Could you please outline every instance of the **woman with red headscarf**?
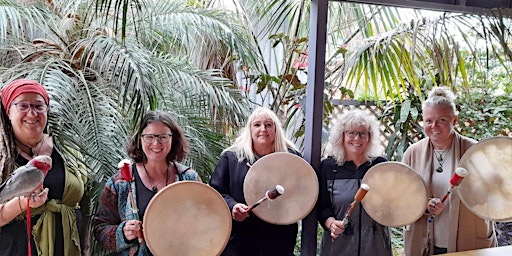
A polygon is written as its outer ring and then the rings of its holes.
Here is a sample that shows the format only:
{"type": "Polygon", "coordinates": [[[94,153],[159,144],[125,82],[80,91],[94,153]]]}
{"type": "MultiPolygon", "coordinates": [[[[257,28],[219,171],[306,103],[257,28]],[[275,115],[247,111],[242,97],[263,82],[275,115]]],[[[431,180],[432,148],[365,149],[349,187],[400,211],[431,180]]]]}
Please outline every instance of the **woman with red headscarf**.
{"type": "Polygon", "coordinates": [[[79,226],[81,230],[82,218],[77,206],[84,192],[84,186],[85,176],[79,171],[67,166],[61,155],[54,147],[52,137],[45,133],[50,100],[47,92],[43,86],[35,81],[24,79],[19,79],[11,82],[1,89],[1,120],[4,132],[2,144],[7,147],[7,152],[3,152],[3,160],[7,162],[0,172],[0,182],[5,182],[9,176],[17,167],[25,165],[32,158],[39,155],[49,155],[52,159],[52,166],[43,183],[44,191],[29,197],[20,196],[0,204],[0,255],[26,255],[32,253],[36,255],[81,255],[79,226]],[[31,228],[27,230],[27,216],[26,212],[29,205],[31,214],[30,220],[31,228]],[[30,233],[30,244],[28,239],[30,233]]]}

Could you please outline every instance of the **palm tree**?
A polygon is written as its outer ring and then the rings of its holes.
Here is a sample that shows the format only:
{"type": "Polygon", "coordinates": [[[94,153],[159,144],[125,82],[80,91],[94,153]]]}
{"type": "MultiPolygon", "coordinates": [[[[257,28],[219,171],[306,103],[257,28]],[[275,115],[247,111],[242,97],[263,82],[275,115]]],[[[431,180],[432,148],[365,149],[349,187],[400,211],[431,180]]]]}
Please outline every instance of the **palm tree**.
{"type": "MultiPolygon", "coordinates": [[[[337,99],[361,99],[365,101],[376,101],[379,107],[384,107],[389,113],[381,120],[385,123],[393,126],[388,156],[398,159],[415,137],[421,136],[421,127],[417,124],[421,118],[418,107],[423,100],[425,91],[435,85],[449,85],[455,91],[468,96],[470,85],[475,78],[477,83],[485,83],[485,76],[476,77],[482,72],[490,72],[489,63],[495,59],[507,70],[512,54],[507,42],[510,37],[509,22],[498,10],[494,16],[478,16],[466,14],[422,11],[399,8],[342,2],[330,2],[328,6],[327,45],[325,82],[324,125],[328,127],[329,117],[333,108],[331,101],[337,99]]],[[[252,77],[260,87],[275,92],[269,104],[284,113],[288,113],[287,120],[295,120],[291,128],[296,129],[295,134],[300,139],[304,122],[303,109],[296,109],[304,101],[305,84],[296,85],[290,77],[296,77],[298,72],[304,72],[289,65],[295,60],[308,60],[300,56],[307,56],[308,48],[307,42],[309,31],[309,18],[309,1],[295,0],[278,1],[268,0],[254,4],[247,3],[248,13],[257,17],[255,24],[261,24],[257,33],[259,39],[268,38],[274,41],[273,48],[282,46],[285,50],[281,62],[266,64],[283,67],[275,74],[265,70],[252,77]]]]}
{"type": "MultiPolygon", "coordinates": [[[[199,1],[105,1],[81,0],[24,1],[0,0],[0,19],[7,22],[0,22],[0,81],[5,82],[21,77],[31,78],[46,85],[52,99],[48,130],[56,139],[56,144],[77,168],[88,171],[89,179],[87,192],[93,207],[105,180],[115,172],[118,161],[126,156],[124,148],[135,124],[148,109],[162,109],[171,112],[181,124],[191,145],[191,153],[186,163],[193,166],[206,181],[226,141],[225,134],[243,120],[247,113],[247,101],[242,96],[232,78],[241,62],[255,67],[261,64],[258,55],[253,52],[253,39],[236,16],[218,9],[209,9],[199,1]]],[[[90,217],[92,209],[85,214],[90,217]]],[[[92,251],[96,256],[96,247],[92,251]]]]}
{"type": "MultiPolygon", "coordinates": [[[[328,126],[329,116],[333,107],[330,103],[335,99],[357,99],[377,101],[378,106],[384,110],[382,121],[391,137],[386,151],[389,159],[400,160],[402,154],[409,145],[422,135],[420,110],[425,91],[436,85],[450,85],[452,89],[462,95],[468,95],[472,83],[487,84],[486,73],[490,72],[489,63],[500,63],[506,71],[510,62],[510,22],[497,11],[494,16],[478,16],[454,13],[428,13],[397,8],[331,1],[328,5],[327,44],[324,105],[324,125],[328,126]]],[[[257,5],[248,5],[264,25],[258,38],[279,38],[279,43],[292,41],[291,38],[303,39],[308,37],[309,21],[309,1],[297,0],[269,0],[257,2],[257,5]]],[[[272,81],[266,73],[256,78],[270,90],[285,91],[291,97],[295,91],[281,90],[281,84],[288,88],[293,88],[292,83],[286,83],[290,74],[294,75],[298,72],[289,66],[290,60],[300,58],[300,54],[307,54],[307,43],[298,51],[286,51],[282,61],[272,65],[284,67],[279,73],[271,75],[272,81]]],[[[304,122],[303,110],[297,112],[289,111],[288,119],[299,119],[299,123],[304,122]]],[[[275,93],[278,97],[268,101],[280,102],[286,95],[275,93]]],[[[284,107],[293,108],[298,101],[285,102],[284,107]]],[[[503,84],[497,88],[504,89],[508,84],[503,84]]],[[[304,90],[299,95],[305,95],[304,90]]]]}

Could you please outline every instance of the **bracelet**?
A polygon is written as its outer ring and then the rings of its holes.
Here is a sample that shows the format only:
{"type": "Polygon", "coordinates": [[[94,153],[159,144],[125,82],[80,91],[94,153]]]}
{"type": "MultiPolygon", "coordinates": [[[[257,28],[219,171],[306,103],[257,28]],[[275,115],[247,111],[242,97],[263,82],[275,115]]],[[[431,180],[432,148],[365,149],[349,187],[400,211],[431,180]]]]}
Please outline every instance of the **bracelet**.
{"type": "Polygon", "coordinates": [[[21,201],[20,197],[18,197],[18,201],[19,207],[21,212],[23,212],[22,205],[21,206],[21,201]]]}

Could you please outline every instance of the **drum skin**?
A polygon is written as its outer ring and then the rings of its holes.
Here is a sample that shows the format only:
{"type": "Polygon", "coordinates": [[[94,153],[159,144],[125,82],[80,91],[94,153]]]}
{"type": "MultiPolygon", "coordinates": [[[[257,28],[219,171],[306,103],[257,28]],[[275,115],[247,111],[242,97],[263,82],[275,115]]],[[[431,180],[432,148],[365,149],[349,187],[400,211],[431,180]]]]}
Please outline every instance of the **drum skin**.
{"type": "Polygon", "coordinates": [[[484,219],[502,222],[508,222],[512,221],[512,138],[508,137],[493,137],[483,140],[477,143],[468,149],[459,162],[459,166],[467,170],[470,174],[460,183],[458,192],[461,199],[465,206],[476,215],[484,219]]]}
{"type": "Polygon", "coordinates": [[[156,194],[149,203],[144,216],[143,225],[144,237],[148,247],[154,255],[206,256],[219,255],[224,249],[228,242],[232,226],[230,210],[221,195],[209,185],[194,181],[180,181],[167,186],[156,194]]]}
{"type": "Polygon", "coordinates": [[[308,162],[297,155],[285,152],[277,152],[265,156],[254,163],[250,168],[244,180],[244,196],[249,207],[250,207],[264,197],[268,191],[275,189],[276,185],[280,185],[284,187],[285,192],[274,200],[265,200],[256,208],[252,211],[261,219],[269,223],[282,225],[286,225],[294,223],[302,219],[308,215],[314,207],[317,200],[319,191],[318,180],[315,172],[308,162]]]}
{"type": "Polygon", "coordinates": [[[427,192],[425,184],[422,178],[408,166],[402,163],[393,161],[388,161],[376,165],[369,169],[363,178],[362,183],[366,183],[369,187],[369,190],[361,202],[364,208],[370,217],[381,225],[392,227],[398,227],[408,225],[419,219],[425,212],[427,200],[427,192]]]}

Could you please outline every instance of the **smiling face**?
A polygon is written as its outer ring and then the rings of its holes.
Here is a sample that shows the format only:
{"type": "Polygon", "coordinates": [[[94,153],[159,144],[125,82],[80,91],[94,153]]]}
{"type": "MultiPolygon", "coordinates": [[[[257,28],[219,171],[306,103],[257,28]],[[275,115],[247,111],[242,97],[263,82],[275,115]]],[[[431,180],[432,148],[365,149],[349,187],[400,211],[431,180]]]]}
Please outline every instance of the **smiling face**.
{"type": "MultiPolygon", "coordinates": [[[[167,142],[163,142],[159,139],[155,139],[152,143],[146,143],[142,137],[141,140],[142,149],[148,161],[166,161],[166,157],[169,153],[171,149],[172,145],[172,137],[167,142]]],[[[165,135],[172,134],[171,129],[162,122],[151,122],[143,129],[142,134],[165,135]]]]}
{"type": "Polygon", "coordinates": [[[47,122],[47,116],[48,112],[46,111],[42,113],[37,113],[33,108],[29,108],[29,112],[20,112],[14,104],[16,103],[23,102],[31,104],[45,104],[44,98],[40,94],[34,93],[22,93],[12,101],[9,112],[9,118],[12,124],[13,129],[15,136],[18,140],[23,142],[26,141],[22,138],[32,138],[36,140],[40,139],[42,135],[47,122]]]}
{"type": "Polygon", "coordinates": [[[255,117],[250,126],[251,132],[251,136],[253,144],[253,147],[256,153],[261,155],[271,153],[274,148],[274,142],[276,134],[276,128],[275,124],[271,118],[264,115],[260,115],[255,117]]]}
{"type": "Polygon", "coordinates": [[[454,115],[453,111],[450,105],[443,104],[439,105],[425,107],[423,110],[423,126],[426,134],[430,139],[436,148],[437,149],[446,149],[451,143],[451,137],[453,134],[454,125],[457,123],[458,117],[454,115]]]}
{"type": "Polygon", "coordinates": [[[353,127],[348,127],[344,133],[343,145],[346,155],[346,160],[352,160],[358,162],[360,162],[355,160],[364,160],[367,149],[370,139],[370,135],[368,127],[364,126],[351,126],[353,127]]]}

